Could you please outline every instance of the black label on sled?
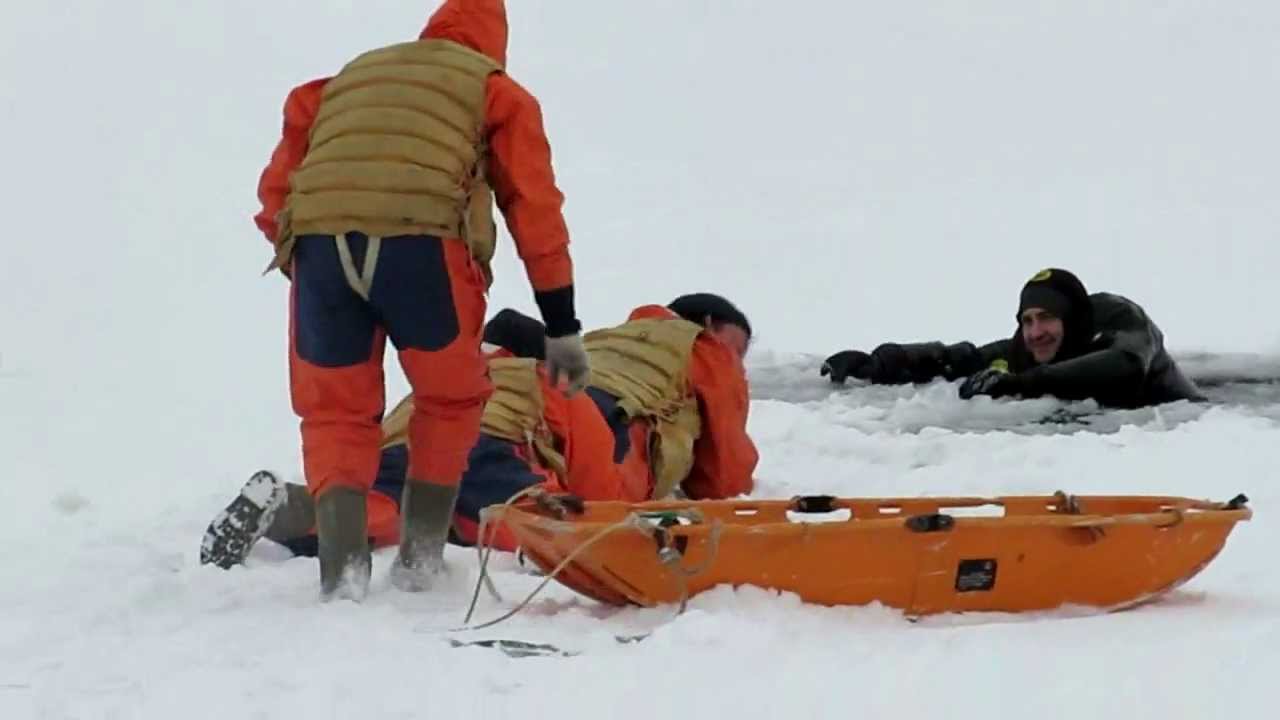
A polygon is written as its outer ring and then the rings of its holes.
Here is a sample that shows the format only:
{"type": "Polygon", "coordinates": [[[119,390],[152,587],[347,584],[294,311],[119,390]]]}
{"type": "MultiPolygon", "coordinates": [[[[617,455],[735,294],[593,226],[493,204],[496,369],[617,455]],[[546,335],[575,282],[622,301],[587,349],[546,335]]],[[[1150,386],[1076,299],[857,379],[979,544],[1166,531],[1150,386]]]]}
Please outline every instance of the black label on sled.
{"type": "Polygon", "coordinates": [[[986,591],[993,588],[996,580],[997,564],[996,559],[973,559],[969,560],[961,560],[959,564],[954,588],[959,592],[986,591]]]}

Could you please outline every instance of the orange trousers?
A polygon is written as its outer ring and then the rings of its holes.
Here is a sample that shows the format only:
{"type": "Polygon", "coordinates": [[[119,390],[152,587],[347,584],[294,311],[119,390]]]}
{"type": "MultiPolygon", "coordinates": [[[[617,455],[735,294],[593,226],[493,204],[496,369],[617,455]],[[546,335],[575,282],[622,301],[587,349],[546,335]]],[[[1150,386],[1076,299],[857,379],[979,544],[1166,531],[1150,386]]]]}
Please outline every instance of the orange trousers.
{"type": "Polygon", "coordinates": [[[383,361],[386,339],[391,339],[414,396],[415,408],[408,427],[411,455],[408,477],[418,481],[456,486],[466,466],[468,453],[477,440],[483,405],[493,391],[479,346],[486,305],[484,277],[462,242],[430,236],[401,236],[373,239],[354,232],[342,236],[306,235],[297,237],[292,263],[290,307],[290,383],[293,408],[300,419],[304,470],[310,494],[318,496],[331,486],[346,486],[366,493],[373,486],[378,469],[385,398],[383,361]]]}

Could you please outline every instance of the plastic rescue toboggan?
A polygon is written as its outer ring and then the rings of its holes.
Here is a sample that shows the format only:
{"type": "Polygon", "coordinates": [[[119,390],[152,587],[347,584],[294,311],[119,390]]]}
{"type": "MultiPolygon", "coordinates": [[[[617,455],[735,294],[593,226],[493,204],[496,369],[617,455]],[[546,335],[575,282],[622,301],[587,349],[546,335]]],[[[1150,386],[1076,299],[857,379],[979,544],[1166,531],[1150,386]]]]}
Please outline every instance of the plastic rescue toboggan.
{"type": "Polygon", "coordinates": [[[865,499],[811,496],[782,500],[744,501],[566,502],[565,496],[530,497],[486,511],[513,531],[525,556],[557,581],[604,604],[649,606],[680,602],[718,585],[747,585],[794,593],[807,602],[825,605],[860,605],[876,602],[916,615],[962,611],[1036,611],[1074,605],[1115,611],[1147,602],[1191,579],[1219,554],[1236,522],[1253,517],[1243,494],[1226,503],[1156,496],[1071,496],[1061,493],[1051,496],[865,499]]]}

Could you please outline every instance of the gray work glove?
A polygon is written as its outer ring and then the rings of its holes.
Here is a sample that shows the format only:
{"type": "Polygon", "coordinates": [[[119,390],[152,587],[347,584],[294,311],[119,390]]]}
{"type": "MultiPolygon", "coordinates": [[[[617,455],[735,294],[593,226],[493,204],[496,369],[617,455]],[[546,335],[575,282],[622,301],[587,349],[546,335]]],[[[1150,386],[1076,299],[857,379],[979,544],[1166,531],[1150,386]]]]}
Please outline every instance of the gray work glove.
{"type": "Polygon", "coordinates": [[[589,375],[589,363],[581,335],[577,333],[553,338],[548,336],[545,340],[545,359],[548,375],[553,386],[560,388],[560,375],[563,374],[567,382],[567,387],[562,390],[566,397],[571,397],[586,387],[589,375]]]}

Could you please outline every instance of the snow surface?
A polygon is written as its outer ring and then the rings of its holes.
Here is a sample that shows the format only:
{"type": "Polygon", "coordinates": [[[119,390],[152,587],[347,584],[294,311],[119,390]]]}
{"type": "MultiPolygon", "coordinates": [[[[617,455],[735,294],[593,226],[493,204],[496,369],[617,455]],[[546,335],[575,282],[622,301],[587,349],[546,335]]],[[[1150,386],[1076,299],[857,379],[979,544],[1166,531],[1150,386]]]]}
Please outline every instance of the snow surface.
{"type": "MultiPolygon", "coordinates": [[[[1092,288],[1124,293],[1145,306],[1198,377],[1274,377],[1280,338],[1274,315],[1280,170],[1277,36],[1280,6],[1264,1],[787,2],[511,2],[511,71],[542,99],[573,238],[582,319],[589,327],[619,321],[632,306],[703,288],[734,296],[756,323],[751,430],[762,450],[757,496],[1145,492],[1222,499],[1246,491],[1257,511],[1204,573],[1160,603],[1116,615],[947,616],[911,623],[886,608],[818,608],[756,589],[721,590],[693,599],[687,612],[603,608],[554,585],[522,615],[477,636],[552,642],[582,655],[514,660],[490,649],[450,647],[476,575],[473,554],[454,548],[452,583],[429,596],[398,594],[385,582],[389,553],[375,556],[375,590],[365,605],[316,603],[316,567],[263,543],[245,567],[226,572],[197,565],[200,532],[254,469],[273,466],[298,479],[298,435],[287,397],[284,280],[258,276],[270,253],[251,223],[256,178],[276,139],[284,93],[370,46],[415,36],[431,8],[427,4],[228,0],[197,4],[74,0],[0,7],[0,190],[9,210],[0,256],[0,495],[0,718],[447,717],[842,716],[934,712],[959,717],[1223,717],[1270,714],[1280,643],[1280,580],[1274,572],[1280,408],[1273,386],[1260,384],[1215,404],[1094,415],[1087,406],[956,400],[953,386],[830,389],[815,373],[825,353],[895,339],[990,340],[1010,333],[1017,286],[1040,266],[1069,266],[1092,288]],[[620,646],[612,637],[649,631],[646,641],[620,646]]],[[[509,242],[501,248],[491,305],[534,309],[509,242]]],[[[482,599],[478,619],[494,618],[538,581],[505,557],[496,562],[505,603],[482,599]]],[[[389,354],[390,398],[406,388],[389,354]]]]}

